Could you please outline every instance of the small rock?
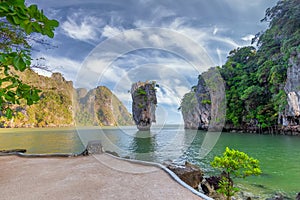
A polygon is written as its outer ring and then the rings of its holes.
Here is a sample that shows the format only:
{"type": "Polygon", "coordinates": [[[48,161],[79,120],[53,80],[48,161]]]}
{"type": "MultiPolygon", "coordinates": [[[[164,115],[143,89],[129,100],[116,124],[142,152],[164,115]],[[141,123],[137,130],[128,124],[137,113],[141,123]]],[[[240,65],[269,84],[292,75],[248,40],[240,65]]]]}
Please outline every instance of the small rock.
{"type": "Polygon", "coordinates": [[[276,193],[273,197],[265,199],[268,200],[289,200],[290,198],[285,195],[281,193],[276,193]]]}
{"type": "Polygon", "coordinates": [[[203,173],[199,167],[190,163],[186,162],[184,166],[172,164],[168,165],[167,168],[174,172],[179,178],[187,184],[194,188],[194,189],[198,189],[199,184],[200,184],[203,179],[203,173]]]}
{"type": "Polygon", "coordinates": [[[103,153],[103,149],[101,143],[101,141],[99,140],[95,140],[93,141],[89,141],[87,145],[86,149],[88,152],[88,154],[99,154],[103,153]]]}

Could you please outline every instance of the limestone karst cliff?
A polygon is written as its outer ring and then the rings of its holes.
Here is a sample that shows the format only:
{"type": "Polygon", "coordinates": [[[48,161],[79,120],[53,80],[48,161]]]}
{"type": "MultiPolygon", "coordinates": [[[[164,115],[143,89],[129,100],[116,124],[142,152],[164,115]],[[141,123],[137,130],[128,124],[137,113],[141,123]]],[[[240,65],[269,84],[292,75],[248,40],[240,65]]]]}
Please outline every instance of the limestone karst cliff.
{"type": "MultiPolygon", "coordinates": [[[[269,27],[264,31],[259,33],[254,37],[252,42],[256,43],[256,46],[247,46],[238,48],[229,52],[226,62],[221,66],[216,67],[219,71],[225,83],[226,99],[226,121],[223,131],[232,131],[247,132],[296,135],[300,135],[300,31],[300,12],[299,1],[295,0],[289,1],[280,1],[272,8],[267,9],[265,16],[261,21],[269,23],[269,27]]],[[[201,95],[206,96],[208,94],[205,89],[207,83],[200,80],[208,72],[205,72],[200,75],[198,84],[194,86],[191,93],[195,93],[198,105],[199,106],[188,112],[184,110],[189,106],[195,105],[188,97],[192,95],[185,95],[183,99],[183,104],[181,108],[184,119],[187,128],[202,128],[208,119],[210,128],[212,121],[219,121],[214,119],[214,100],[215,96],[209,90],[210,99],[201,99],[201,95]],[[211,100],[210,112],[207,104],[211,100]]]]}
{"type": "Polygon", "coordinates": [[[224,83],[221,76],[216,68],[212,68],[198,76],[198,84],[192,88],[192,91],[184,95],[181,104],[180,109],[183,115],[184,123],[186,129],[194,129],[216,131],[221,131],[224,124],[225,118],[225,92],[224,83]]]}
{"type": "Polygon", "coordinates": [[[150,82],[146,81],[148,82],[139,82],[132,84],[131,91],[132,101],[133,99],[132,106],[132,111],[133,119],[139,130],[149,130],[151,126],[152,122],[156,122],[155,112],[156,108],[157,101],[156,94],[156,84],[154,81],[150,82]]]}
{"type": "Polygon", "coordinates": [[[0,127],[59,127],[79,125],[80,126],[98,125],[102,126],[119,125],[132,125],[131,115],[124,106],[112,92],[108,88],[101,86],[98,87],[89,91],[86,89],[74,89],[72,81],[68,81],[59,73],[53,73],[51,77],[47,77],[39,75],[31,70],[27,70],[19,75],[24,82],[41,90],[40,97],[40,101],[36,104],[29,106],[24,104],[11,106],[16,111],[11,121],[0,115],[0,127]]]}
{"type": "Polygon", "coordinates": [[[300,52],[294,51],[291,55],[289,62],[290,66],[287,71],[287,78],[286,83],[284,88],[285,92],[287,95],[287,100],[288,104],[286,106],[284,110],[281,114],[279,121],[279,123],[281,123],[285,126],[292,125],[290,126],[296,125],[300,125],[300,52]]]}
{"type": "Polygon", "coordinates": [[[77,110],[75,115],[76,123],[79,125],[95,125],[106,126],[129,125],[134,125],[130,114],[122,103],[107,87],[103,86],[99,86],[96,88],[89,91],[82,89],[76,89],[77,99],[77,110]]]}

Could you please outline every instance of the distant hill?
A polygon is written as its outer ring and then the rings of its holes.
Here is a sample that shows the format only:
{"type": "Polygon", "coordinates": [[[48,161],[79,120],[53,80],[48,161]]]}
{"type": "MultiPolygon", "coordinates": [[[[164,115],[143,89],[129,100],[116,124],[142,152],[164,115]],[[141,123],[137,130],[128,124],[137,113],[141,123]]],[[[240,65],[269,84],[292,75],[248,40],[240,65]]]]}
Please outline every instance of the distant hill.
{"type": "Polygon", "coordinates": [[[76,97],[77,101],[76,112],[75,117],[77,125],[97,125],[104,126],[127,125],[133,125],[132,117],[120,100],[105,86],[100,86],[96,88],[89,91],[81,88],[76,90],[76,97]]]}
{"type": "Polygon", "coordinates": [[[72,81],[66,81],[64,77],[59,73],[53,73],[51,77],[47,77],[39,75],[32,70],[28,70],[19,74],[20,78],[26,83],[41,90],[40,96],[41,98],[39,102],[31,106],[28,106],[24,104],[12,106],[16,112],[13,118],[9,120],[2,116],[0,118],[0,127],[63,127],[79,125],[97,125],[101,126],[124,125],[132,125],[131,115],[117,97],[107,88],[103,86],[98,87],[89,91],[85,89],[74,89],[72,81]]]}

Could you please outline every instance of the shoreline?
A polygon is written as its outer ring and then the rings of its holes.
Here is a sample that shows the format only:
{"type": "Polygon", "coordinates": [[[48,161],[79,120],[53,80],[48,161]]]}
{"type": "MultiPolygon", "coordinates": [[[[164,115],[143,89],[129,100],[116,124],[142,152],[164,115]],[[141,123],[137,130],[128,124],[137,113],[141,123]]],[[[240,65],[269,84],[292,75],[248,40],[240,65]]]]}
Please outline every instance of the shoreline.
{"type": "Polygon", "coordinates": [[[230,127],[225,127],[223,128],[222,132],[239,133],[259,134],[268,135],[277,135],[296,136],[300,136],[300,125],[295,125],[293,126],[275,126],[263,128],[250,126],[242,127],[238,128],[230,127]]]}
{"type": "MultiPolygon", "coordinates": [[[[288,126],[277,126],[262,128],[252,126],[238,127],[229,127],[225,125],[221,132],[222,133],[228,132],[231,133],[246,133],[258,135],[260,134],[265,135],[274,135],[293,136],[300,136],[300,125],[288,126]]],[[[40,127],[9,127],[3,128],[5,127],[0,127],[0,131],[3,130],[19,130],[23,129],[32,130],[61,129],[96,129],[96,128],[103,129],[111,129],[121,127],[136,127],[131,125],[125,126],[62,126],[40,127]]],[[[184,127],[185,130],[196,130],[207,131],[207,129],[205,129],[187,128],[182,125],[178,124],[175,125],[184,127]]],[[[165,125],[168,126],[174,126],[174,124],[169,124],[171,125],[165,125]]]]}

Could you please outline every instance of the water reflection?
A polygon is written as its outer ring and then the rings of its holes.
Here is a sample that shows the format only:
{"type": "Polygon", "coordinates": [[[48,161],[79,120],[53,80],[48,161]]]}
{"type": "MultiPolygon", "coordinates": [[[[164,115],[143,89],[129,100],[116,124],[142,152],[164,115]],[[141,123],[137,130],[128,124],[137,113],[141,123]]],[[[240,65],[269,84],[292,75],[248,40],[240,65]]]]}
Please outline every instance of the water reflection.
{"type": "Polygon", "coordinates": [[[155,157],[155,152],[157,147],[156,140],[156,134],[150,131],[137,131],[135,135],[132,140],[131,146],[132,156],[136,159],[149,161],[153,161],[155,157]]]}

